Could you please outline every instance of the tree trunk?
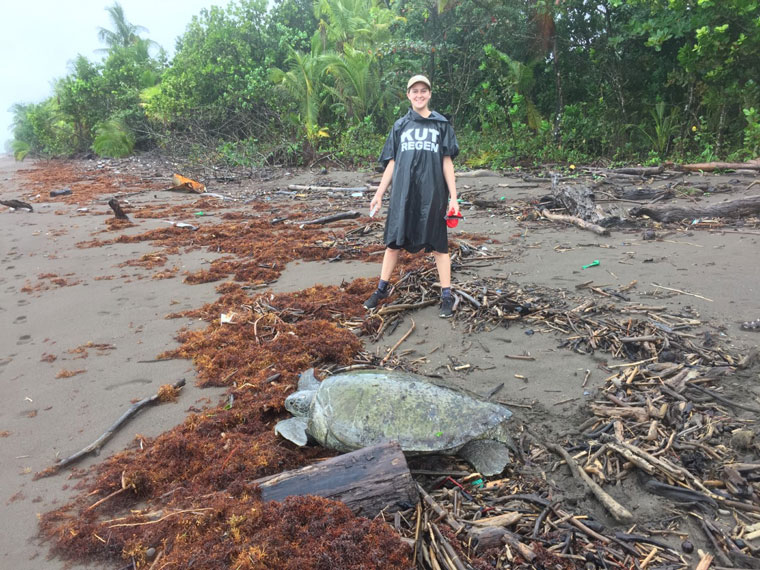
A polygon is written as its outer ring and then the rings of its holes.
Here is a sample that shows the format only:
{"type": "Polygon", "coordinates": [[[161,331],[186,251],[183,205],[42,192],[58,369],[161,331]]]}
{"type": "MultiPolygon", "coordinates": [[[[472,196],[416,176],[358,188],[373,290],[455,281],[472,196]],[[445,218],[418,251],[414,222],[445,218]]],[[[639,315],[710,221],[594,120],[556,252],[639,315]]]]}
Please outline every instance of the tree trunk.
{"type": "Polygon", "coordinates": [[[740,218],[746,216],[757,215],[760,211],[760,195],[757,195],[700,208],[683,207],[675,206],[652,208],[644,206],[632,208],[628,213],[632,216],[648,216],[655,221],[664,222],[674,222],[684,220],[690,220],[698,218],[740,218]]]}
{"type": "Polygon", "coordinates": [[[390,512],[406,509],[419,502],[419,495],[403,454],[398,443],[394,442],[361,449],[302,468],[255,480],[261,491],[263,500],[280,501],[289,496],[315,495],[344,502],[355,514],[371,518],[384,509],[390,512]]]}

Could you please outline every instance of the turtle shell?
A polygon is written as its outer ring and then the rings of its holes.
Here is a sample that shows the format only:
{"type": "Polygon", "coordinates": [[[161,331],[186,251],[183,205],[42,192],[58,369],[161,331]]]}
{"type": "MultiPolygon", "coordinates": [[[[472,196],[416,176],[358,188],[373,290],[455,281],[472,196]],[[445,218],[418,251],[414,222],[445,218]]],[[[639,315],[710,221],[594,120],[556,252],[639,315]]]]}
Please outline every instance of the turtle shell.
{"type": "Polygon", "coordinates": [[[343,373],[332,376],[322,382],[310,407],[308,433],[323,445],[341,451],[349,451],[387,441],[398,441],[404,451],[423,453],[454,453],[467,442],[482,437],[511,417],[511,411],[500,405],[483,401],[447,388],[437,386],[416,375],[394,371],[367,370],[343,373]]]}

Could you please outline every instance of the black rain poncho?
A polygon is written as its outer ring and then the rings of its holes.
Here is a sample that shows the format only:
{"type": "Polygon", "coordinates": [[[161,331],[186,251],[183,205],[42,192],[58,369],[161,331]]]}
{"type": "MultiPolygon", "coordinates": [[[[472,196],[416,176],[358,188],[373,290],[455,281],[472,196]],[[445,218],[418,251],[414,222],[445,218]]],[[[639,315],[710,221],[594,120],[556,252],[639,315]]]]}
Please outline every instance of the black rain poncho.
{"type": "Polygon", "coordinates": [[[404,250],[415,253],[423,249],[428,252],[448,253],[447,228],[445,218],[449,195],[443,172],[443,156],[455,157],[459,150],[454,130],[446,118],[434,111],[425,119],[411,108],[404,117],[396,121],[386,141],[379,160],[385,168],[390,160],[395,160],[391,189],[390,202],[384,234],[384,241],[387,247],[404,250]]]}

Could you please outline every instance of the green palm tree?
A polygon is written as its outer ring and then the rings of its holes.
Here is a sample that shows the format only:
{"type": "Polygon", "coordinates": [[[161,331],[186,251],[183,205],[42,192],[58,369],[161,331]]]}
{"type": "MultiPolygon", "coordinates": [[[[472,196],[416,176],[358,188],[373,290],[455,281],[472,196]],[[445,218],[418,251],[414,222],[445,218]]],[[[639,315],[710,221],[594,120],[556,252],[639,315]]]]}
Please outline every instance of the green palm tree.
{"type": "Polygon", "coordinates": [[[343,46],[347,44],[357,47],[362,46],[371,48],[388,39],[391,25],[394,21],[404,19],[394,15],[386,6],[377,0],[314,0],[314,13],[319,22],[319,33],[322,40],[322,47],[326,49],[328,42],[334,46],[339,53],[343,51],[343,46]]]}
{"type": "Polygon", "coordinates": [[[270,79],[275,83],[282,86],[295,98],[299,106],[299,117],[300,125],[305,131],[307,144],[306,153],[312,156],[316,153],[319,139],[328,136],[327,129],[319,126],[319,116],[324,103],[324,92],[322,80],[330,58],[320,53],[318,46],[312,45],[311,53],[302,53],[290,48],[288,57],[285,62],[290,64],[287,72],[277,68],[270,69],[270,79]]]}
{"type": "Polygon", "coordinates": [[[109,49],[117,47],[129,47],[141,42],[150,41],[140,38],[139,34],[149,31],[141,26],[130,23],[126,18],[123,7],[117,1],[111,6],[106,8],[112,24],[113,29],[109,29],[101,27],[98,30],[98,38],[107,45],[109,49]]]}
{"type": "Polygon", "coordinates": [[[382,89],[381,82],[374,65],[376,59],[366,52],[355,49],[345,44],[343,54],[333,54],[327,57],[327,71],[335,77],[335,86],[328,89],[335,99],[341,103],[347,116],[352,120],[360,121],[365,117],[373,114],[389,100],[390,95],[388,91],[382,89]]]}
{"type": "Polygon", "coordinates": [[[536,132],[539,128],[542,118],[532,98],[532,92],[535,82],[533,69],[540,60],[535,59],[527,64],[518,61],[489,44],[484,47],[484,51],[497,72],[496,76],[500,87],[504,90],[507,100],[511,100],[514,94],[521,96],[523,102],[526,124],[536,132]]]}

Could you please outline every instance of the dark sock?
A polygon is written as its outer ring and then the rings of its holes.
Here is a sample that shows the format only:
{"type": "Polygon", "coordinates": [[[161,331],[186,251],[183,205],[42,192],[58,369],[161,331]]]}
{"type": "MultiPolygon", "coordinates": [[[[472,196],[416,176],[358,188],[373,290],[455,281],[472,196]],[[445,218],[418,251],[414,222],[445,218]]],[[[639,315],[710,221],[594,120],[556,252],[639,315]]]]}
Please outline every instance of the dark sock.
{"type": "Polygon", "coordinates": [[[442,288],[441,291],[441,297],[443,298],[452,296],[451,289],[452,288],[448,287],[446,288],[442,288]]]}
{"type": "Polygon", "coordinates": [[[383,293],[387,290],[389,283],[388,281],[380,279],[379,282],[377,289],[379,291],[383,293]]]}

